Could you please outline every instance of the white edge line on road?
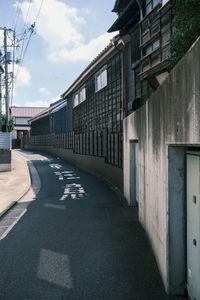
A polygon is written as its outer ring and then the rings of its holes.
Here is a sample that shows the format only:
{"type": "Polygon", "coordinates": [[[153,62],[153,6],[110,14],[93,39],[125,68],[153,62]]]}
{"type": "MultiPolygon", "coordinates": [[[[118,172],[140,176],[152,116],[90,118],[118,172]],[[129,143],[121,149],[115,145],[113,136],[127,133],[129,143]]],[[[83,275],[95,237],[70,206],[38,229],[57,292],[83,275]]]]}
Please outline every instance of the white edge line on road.
{"type": "Polygon", "coordinates": [[[27,209],[24,209],[22,212],[16,219],[8,228],[3,234],[0,238],[0,240],[4,239],[12,229],[18,222],[25,213],[26,213],[27,209]]]}

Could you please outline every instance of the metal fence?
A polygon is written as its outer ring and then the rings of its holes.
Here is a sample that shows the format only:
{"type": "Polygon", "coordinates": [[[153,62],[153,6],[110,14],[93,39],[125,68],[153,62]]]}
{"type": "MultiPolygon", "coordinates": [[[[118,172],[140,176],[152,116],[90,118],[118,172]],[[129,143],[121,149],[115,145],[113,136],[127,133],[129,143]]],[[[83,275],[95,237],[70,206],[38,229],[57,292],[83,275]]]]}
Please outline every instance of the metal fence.
{"type": "Polygon", "coordinates": [[[11,149],[11,133],[7,132],[3,133],[5,132],[0,132],[0,149],[11,149]]]}

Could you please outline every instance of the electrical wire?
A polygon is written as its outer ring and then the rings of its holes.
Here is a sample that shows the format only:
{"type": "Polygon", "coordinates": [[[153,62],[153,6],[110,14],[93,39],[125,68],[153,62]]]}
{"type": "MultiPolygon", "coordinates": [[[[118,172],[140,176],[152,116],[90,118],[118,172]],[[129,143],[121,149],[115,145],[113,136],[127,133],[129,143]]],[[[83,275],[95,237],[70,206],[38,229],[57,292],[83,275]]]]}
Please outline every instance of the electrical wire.
{"type": "Polygon", "coordinates": [[[32,4],[31,0],[29,0],[29,5],[27,11],[26,17],[25,18],[24,25],[22,29],[22,33],[24,33],[25,25],[27,22],[30,10],[31,4],[32,4]]]}
{"type": "Polygon", "coordinates": [[[41,3],[36,17],[35,22],[36,23],[39,17],[42,7],[42,6],[44,2],[44,0],[41,0],[41,3]]]}
{"type": "MultiPolygon", "coordinates": [[[[34,33],[34,29],[37,21],[38,21],[39,16],[44,2],[44,0],[41,0],[40,6],[38,12],[36,16],[35,21],[31,26],[28,31],[30,32],[27,43],[25,49],[24,48],[25,35],[23,39],[21,54],[20,55],[20,63],[17,69],[16,75],[15,78],[15,82],[16,82],[18,75],[19,77],[20,68],[22,65],[24,61],[25,56],[27,52],[28,46],[29,46],[32,35],[34,33]]],[[[30,10],[31,0],[29,3],[29,6],[26,17],[26,21],[27,21],[29,12],[30,10]]],[[[26,33],[26,29],[24,32],[24,36],[26,33]]]]}
{"type": "Polygon", "coordinates": [[[20,5],[22,2],[22,0],[20,0],[18,3],[16,11],[16,16],[14,20],[15,20],[14,23],[13,27],[15,31],[16,29],[19,18],[20,12],[20,5]]]}

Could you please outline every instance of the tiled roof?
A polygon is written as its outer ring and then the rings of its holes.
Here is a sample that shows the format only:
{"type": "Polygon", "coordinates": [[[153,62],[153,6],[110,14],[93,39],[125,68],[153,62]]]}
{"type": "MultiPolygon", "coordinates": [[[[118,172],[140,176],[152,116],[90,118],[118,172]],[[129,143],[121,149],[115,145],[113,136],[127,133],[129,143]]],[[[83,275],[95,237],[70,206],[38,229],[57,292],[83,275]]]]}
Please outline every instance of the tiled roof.
{"type": "Polygon", "coordinates": [[[19,107],[13,106],[9,109],[11,109],[11,115],[15,117],[30,117],[30,118],[41,112],[45,110],[47,108],[41,107],[19,107]]]}

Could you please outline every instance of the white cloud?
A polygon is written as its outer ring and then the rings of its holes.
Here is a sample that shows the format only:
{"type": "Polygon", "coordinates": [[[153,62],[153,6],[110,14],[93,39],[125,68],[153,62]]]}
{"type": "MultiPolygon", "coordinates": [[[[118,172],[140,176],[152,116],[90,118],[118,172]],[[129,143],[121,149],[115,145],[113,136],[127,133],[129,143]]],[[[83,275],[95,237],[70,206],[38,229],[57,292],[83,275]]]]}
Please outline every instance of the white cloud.
{"type": "MultiPolygon", "coordinates": [[[[96,38],[92,39],[87,44],[81,31],[81,26],[85,21],[78,9],[71,7],[59,0],[50,0],[44,1],[36,26],[37,33],[41,36],[45,43],[47,56],[49,60],[56,62],[60,62],[84,60],[86,61],[91,60],[106,46],[113,35],[105,33],[96,38]]],[[[27,20],[27,24],[32,24],[35,20],[42,0],[33,0],[31,6],[29,16],[27,20]]],[[[26,0],[21,3],[17,2],[15,3],[21,8],[23,20],[26,21],[27,12],[29,7],[29,1],[26,0]]],[[[84,13],[91,13],[87,9],[84,13]]]]}
{"type": "Polygon", "coordinates": [[[99,53],[101,51],[102,51],[109,42],[111,38],[111,36],[107,33],[105,33],[94,39],[90,40],[88,44],[81,44],[77,47],[75,47],[72,49],[65,48],[61,48],[60,51],[50,53],[48,57],[51,61],[59,62],[60,61],[74,61],[83,60],[90,61],[96,57],[99,53]]]}
{"type": "Polygon", "coordinates": [[[25,104],[26,107],[49,107],[50,102],[48,101],[44,101],[40,100],[42,101],[38,100],[40,101],[26,101],[25,104]]]}
{"type": "Polygon", "coordinates": [[[41,87],[39,90],[40,93],[46,95],[46,96],[50,96],[51,94],[51,92],[45,87],[41,87]]]}
{"type": "Polygon", "coordinates": [[[60,95],[58,95],[58,96],[50,98],[49,100],[45,100],[31,101],[27,101],[25,102],[25,106],[30,107],[49,107],[50,104],[60,99],[60,95]]]}
{"type": "Polygon", "coordinates": [[[26,86],[30,85],[31,76],[30,73],[26,67],[22,66],[16,66],[15,69],[15,75],[17,75],[16,82],[15,86],[26,86]],[[17,72],[18,67],[19,69],[17,72]]]}
{"type": "Polygon", "coordinates": [[[55,102],[61,99],[60,94],[50,99],[51,103],[55,102]]]}

